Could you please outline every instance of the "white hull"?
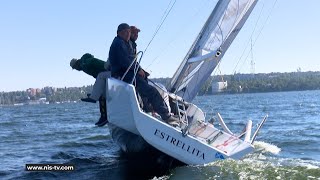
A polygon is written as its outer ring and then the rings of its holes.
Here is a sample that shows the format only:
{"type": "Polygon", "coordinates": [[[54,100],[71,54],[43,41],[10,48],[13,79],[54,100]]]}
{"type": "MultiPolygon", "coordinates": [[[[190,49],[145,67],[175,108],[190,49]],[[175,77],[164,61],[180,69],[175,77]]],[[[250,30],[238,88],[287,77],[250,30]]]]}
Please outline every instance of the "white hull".
{"type": "Polygon", "coordinates": [[[204,115],[201,110],[194,105],[190,104],[189,108],[186,111],[187,115],[191,116],[195,119],[190,127],[187,135],[183,136],[181,128],[175,128],[160,120],[146,113],[141,110],[138,103],[134,86],[113,78],[108,78],[108,85],[107,97],[108,118],[111,126],[115,126],[126,130],[140,136],[151,145],[164,153],[190,165],[203,165],[213,162],[217,160],[229,158],[238,159],[253,151],[253,147],[251,143],[247,141],[244,141],[233,135],[227,133],[216,128],[211,124],[203,122],[204,115]]]}

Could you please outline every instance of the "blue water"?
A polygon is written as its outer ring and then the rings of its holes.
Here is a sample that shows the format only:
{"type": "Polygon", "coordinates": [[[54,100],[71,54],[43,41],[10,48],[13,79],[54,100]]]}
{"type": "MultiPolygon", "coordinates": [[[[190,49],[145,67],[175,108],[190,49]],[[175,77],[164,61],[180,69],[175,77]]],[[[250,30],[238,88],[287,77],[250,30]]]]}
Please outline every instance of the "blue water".
{"type": "Polygon", "coordinates": [[[164,174],[153,174],[144,167],[137,168],[136,162],[130,162],[122,156],[116,144],[112,141],[106,126],[101,128],[93,126],[99,116],[98,105],[89,103],[74,103],[20,106],[0,106],[0,179],[92,179],[300,179],[320,179],[320,91],[303,91],[299,92],[264,93],[228,95],[202,96],[195,99],[194,103],[204,110],[208,119],[219,112],[231,130],[240,133],[249,118],[256,124],[267,114],[269,115],[266,123],[259,134],[255,144],[257,150],[243,159],[238,161],[228,160],[220,161],[204,166],[184,166],[175,168],[164,174]],[[70,172],[25,172],[25,165],[34,163],[57,163],[74,164],[77,170],[70,172]],[[139,172],[132,173],[133,168],[139,172]]]}

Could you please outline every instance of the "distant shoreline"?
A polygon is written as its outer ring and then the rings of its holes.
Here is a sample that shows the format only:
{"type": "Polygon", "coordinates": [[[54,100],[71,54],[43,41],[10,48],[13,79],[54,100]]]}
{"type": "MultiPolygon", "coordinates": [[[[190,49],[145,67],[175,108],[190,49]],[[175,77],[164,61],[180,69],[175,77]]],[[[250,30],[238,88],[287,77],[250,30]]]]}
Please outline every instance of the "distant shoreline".
{"type": "MultiPolygon", "coordinates": [[[[309,72],[274,73],[244,74],[225,75],[219,76],[213,76],[208,79],[198,92],[198,96],[204,95],[223,94],[255,93],[278,92],[296,91],[315,90],[320,90],[320,71],[313,72],[309,72]],[[227,82],[227,86],[219,92],[217,94],[213,89],[213,83],[222,82],[220,81],[227,82]]],[[[34,88],[30,88],[24,91],[0,92],[0,105],[7,105],[36,104],[44,104],[66,102],[75,102],[80,100],[80,98],[86,97],[87,93],[90,93],[92,89],[92,85],[87,86],[58,88],[54,87],[34,88]]],[[[152,81],[166,85],[170,83],[171,78],[153,78],[152,81]]]]}

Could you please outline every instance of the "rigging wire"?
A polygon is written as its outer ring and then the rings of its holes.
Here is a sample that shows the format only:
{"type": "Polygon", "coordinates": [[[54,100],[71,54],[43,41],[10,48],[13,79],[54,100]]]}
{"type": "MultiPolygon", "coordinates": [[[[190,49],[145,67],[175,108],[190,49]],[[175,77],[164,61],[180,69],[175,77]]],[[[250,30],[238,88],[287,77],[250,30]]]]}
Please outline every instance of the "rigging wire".
{"type": "MultiPolygon", "coordinates": [[[[269,13],[267,18],[264,24],[263,23],[263,27],[261,28],[259,33],[257,37],[254,42],[254,44],[257,40],[270,16],[272,11],[274,8],[277,0],[275,0],[275,1],[271,10],[269,13]]],[[[252,46],[252,41],[253,33],[255,32],[257,25],[258,22],[261,16],[263,8],[262,9],[260,13],[256,23],[253,31],[250,38],[249,39],[249,43],[251,40],[251,48],[253,45],[252,46]]],[[[219,69],[220,73],[221,75],[220,66],[220,62],[222,61],[219,61],[217,66],[214,71],[213,76],[215,76],[215,75],[219,69]]],[[[239,62],[243,56],[248,46],[248,43],[244,51],[238,61],[237,66],[239,62]]],[[[212,76],[211,78],[211,82],[208,84],[212,84],[214,78],[212,76]]],[[[209,89],[209,85],[204,92],[207,93],[209,89]]],[[[250,54],[248,53],[247,57],[246,55],[246,61],[247,59],[250,54]]],[[[223,80],[223,76],[221,76],[222,78],[222,82],[223,80]]],[[[235,73],[235,69],[236,69],[235,67],[234,71],[235,73]]],[[[264,3],[263,6],[264,8],[264,3]]]]}
{"type": "MultiPolygon", "coordinates": [[[[228,39],[226,38],[224,38],[224,34],[222,30],[223,23],[225,18],[226,18],[226,11],[225,13],[222,17],[220,24],[217,24],[219,31],[220,29],[221,35],[221,40],[219,40],[217,34],[210,40],[209,41],[207,46],[211,47],[214,43],[216,38],[217,40],[218,39],[217,41],[221,41],[220,46],[228,39]]],[[[225,37],[228,37],[232,32],[233,26],[234,28],[236,24],[241,17],[239,13],[240,5],[240,1],[238,0],[236,5],[237,7],[236,16],[232,24],[233,24],[229,30],[225,35],[225,37]]],[[[247,11],[250,7],[250,3],[248,2],[244,8],[244,11],[247,11]]],[[[177,86],[179,87],[185,81],[181,81],[177,86]]],[[[205,92],[207,92],[209,88],[208,86],[205,90],[205,92]]],[[[212,27],[211,31],[215,30],[213,28],[217,28],[216,27],[212,27]]],[[[207,37],[211,34],[207,34],[205,36],[207,37]]],[[[212,84],[213,79],[212,77],[210,84],[211,82],[212,84]]],[[[220,60],[217,65],[217,67],[220,63],[220,60]]],[[[191,70],[193,71],[194,69],[192,68],[191,70]]],[[[218,67],[214,68],[217,69],[218,67]]],[[[205,67],[208,68],[208,66],[205,67]]],[[[197,78],[199,78],[198,75],[197,78]]],[[[223,80],[223,78],[221,75],[222,78],[223,80]]],[[[221,70],[220,73],[221,74],[221,70]]],[[[197,73],[199,73],[198,71],[197,73]]],[[[192,78],[191,76],[190,78],[192,78]]]]}
{"type": "MultiPolygon", "coordinates": [[[[194,77],[195,75],[200,73],[199,71],[195,73],[187,79],[183,79],[187,77],[185,75],[189,76],[190,72],[194,71],[196,67],[200,66],[200,69],[203,63],[199,63],[195,68],[191,68],[191,64],[188,65],[186,64],[183,66],[187,65],[187,70],[185,70],[184,75],[184,77],[182,77],[179,84],[176,84],[176,87],[180,87],[182,84],[188,81],[194,77]]],[[[223,16],[223,18],[220,25],[219,26],[219,22],[217,25],[221,33],[222,38],[223,40],[223,32],[221,27],[223,20],[225,17],[225,16],[226,11],[223,16]]],[[[202,37],[203,38],[205,39],[211,35],[211,33],[206,33],[208,34],[203,34],[202,37]]],[[[217,33],[214,38],[212,38],[211,42],[207,43],[209,44],[212,44],[215,39],[217,38],[217,33]]],[[[215,27],[214,25],[211,29],[207,30],[207,32],[213,31],[215,27]]],[[[198,78],[194,81],[198,81],[199,80],[199,76],[195,76],[198,78]]],[[[186,92],[185,90],[182,96],[184,96],[186,92]]],[[[190,54],[186,55],[190,57],[190,54]]],[[[209,66],[204,67],[207,68],[209,68],[209,66]]],[[[211,14],[209,17],[210,18],[211,14]]],[[[220,45],[221,46],[222,42],[220,45]]],[[[207,45],[210,46],[212,45],[207,45]]],[[[207,27],[209,27],[208,25],[207,27]]]]}
{"type": "Polygon", "coordinates": [[[204,8],[202,7],[207,7],[207,4],[205,3],[200,7],[202,8],[199,8],[195,14],[190,17],[192,18],[190,18],[185,22],[183,26],[180,27],[187,27],[185,28],[179,28],[183,30],[181,30],[175,34],[173,39],[171,39],[171,40],[168,44],[164,46],[160,52],[151,62],[147,67],[146,65],[146,69],[147,69],[155,63],[156,63],[160,56],[161,56],[165,53],[170,46],[171,48],[171,44],[175,41],[176,41],[179,36],[180,35],[185,32],[186,28],[187,30],[188,28],[187,26],[191,24],[190,22],[196,17],[198,17],[198,15],[201,11],[204,8]]]}
{"type": "Polygon", "coordinates": [[[257,20],[255,24],[254,28],[252,32],[245,48],[243,52],[237,62],[235,67],[233,71],[235,75],[235,71],[241,60],[244,55],[246,50],[247,50],[249,42],[251,41],[252,42],[253,35],[256,30],[257,26],[258,23],[261,17],[264,7],[265,3],[264,5],[264,2],[260,12],[257,20]]]}
{"type": "MultiPolygon", "coordinates": [[[[267,23],[270,17],[272,12],[274,9],[277,2],[277,0],[275,0],[270,11],[269,12],[269,13],[259,32],[252,45],[253,48],[254,46],[262,32],[262,31],[267,23]]],[[[235,71],[240,61],[245,53],[246,50],[249,46],[250,41],[248,41],[248,42],[245,49],[242,54],[237,63],[236,67],[235,67],[233,72],[235,73],[235,71]]],[[[249,52],[246,57],[244,62],[242,64],[239,70],[241,70],[242,67],[248,58],[250,54],[249,52]]],[[[254,30],[255,32],[255,28],[251,35],[251,41],[252,41],[254,30]]],[[[260,19],[260,14],[258,19],[257,22],[260,19]]],[[[257,24],[256,22],[256,27],[257,25],[257,24]]]]}
{"type": "MultiPolygon", "coordinates": [[[[225,35],[225,37],[228,37],[232,32],[233,26],[234,28],[236,24],[241,17],[239,14],[240,4],[239,0],[237,1],[236,16],[232,24],[233,24],[229,30],[225,35]]],[[[226,11],[222,17],[222,21],[221,19],[220,24],[217,24],[217,26],[221,33],[221,40],[217,40],[218,42],[221,41],[219,47],[221,47],[223,43],[228,39],[226,38],[224,38],[224,34],[222,30],[223,22],[227,15],[226,13],[226,11]]],[[[211,47],[214,43],[216,41],[214,40],[218,38],[216,33],[215,37],[210,40],[209,41],[207,46],[211,47]]],[[[220,67],[220,63],[221,61],[219,60],[215,68],[214,69],[214,74],[219,70],[221,75],[221,71],[219,67],[220,67]]],[[[251,3],[247,3],[245,8],[243,9],[247,9],[244,11],[247,11],[248,10],[250,6],[247,6],[251,3]]],[[[205,89],[205,93],[209,90],[209,86],[208,85],[205,89]]],[[[211,78],[209,85],[210,84],[212,83],[214,78],[211,78]]],[[[215,30],[213,28],[217,28],[216,27],[212,27],[211,31],[215,30]]],[[[205,36],[208,37],[209,37],[210,34],[209,33],[205,36]]],[[[209,68],[209,66],[204,67],[207,68],[209,68]]],[[[223,81],[223,76],[221,76],[221,77],[223,81]]],[[[178,85],[179,87],[182,83],[181,81],[180,85],[178,85]]],[[[197,80],[199,77],[200,76],[197,76],[197,80]]],[[[196,73],[200,73],[199,71],[196,73]]]]}
{"type": "MultiPolygon", "coordinates": [[[[212,76],[209,84],[213,84],[212,83],[214,79],[214,78],[212,77],[217,76],[218,70],[220,73],[219,72],[222,82],[224,82],[224,79],[222,73],[220,69],[221,59],[216,66],[216,67],[213,72],[213,76],[212,76]]],[[[234,28],[236,24],[241,16],[239,16],[240,3],[239,0],[238,0],[236,18],[235,18],[232,26],[230,27],[232,27],[229,31],[229,32],[226,33],[226,37],[227,37],[232,33],[233,26],[234,28]]],[[[250,8],[249,4],[251,3],[247,3],[244,11],[246,11],[250,8]]],[[[209,89],[209,86],[207,86],[204,93],[207,93],[209,89]]],[[[222,41],[220,46],[228,39],[221,39],[224,41],[222,41]]],[[[220,26],[219,24],[219,29],[221,25],[222,27],[222,23],[223,21],[222,19],[220,26]]],[[[225,17],[224,15],[223,20],[225,17]]]]}
{"type": "MultiPolygon", "coordinates": [[[[213,76],[217,73],[218,70],[220,73],[220,74],[222,81],[224,81],[223,78],[220,68],[220,66],[221,58],[218,62],[218,63],[214,69],[213,76]]],[[[221,46],[226,40],[227,39],[223,40],[223,32],[221,27],[222,25],[223,20],[225,17],[225,15],[224,15],[220,25],[218,23],[218,27],[221,33],[222,38],[221,41],[222,39],[220,46],[221,48],[221,46]]],[[[239,11],[240,5],[238,4],[240,4],[239,0],[238,0],[236,18],[235,18],[232,26],[230,27],[235,27],[234,26],[236,23],[239,17],[238,14],[239,16],[239,11]]],[[[211,78],[209,85],[210,83],[211,85],[214,79],[214,77],[209,76],[209,78],[211,78]]],[[[208,91],[209,90],[209,86],[207,86],[204,93],[206,94],[208,91]]],[[[227,34],[226,37],[232,32],[232,28],[231,28],[227,34]]],[[[214,43],[214,37],[213,40],[209,43],[212,44],[214,43]]],[[[217,37],[217,36],[218,35],[214,36],[217,37]]],[[[209,46],[211,46],[210,44],[209,46]]]]}
{"type": "MultiPolygon", "coordinates": [[[[277,1],[278,0],[275,0],[274,4],[273,5],[271,11],[270,9],[270,13],[269,13],[267,18],[264,24],[263,23],[263,27],[261,28],[257,37],[254,41],[254,42],[251,46],[253,47],[257,41],[262,32],[262,31],[264,28],[271,15],[271,13],[274,8],[277,1]]],[[[245,60],[241,66],[239,70],[241,70],[244,64],[248,58],[250,54],[251,53],[248,53],[245,60]]]]}
{"type": "Polygon", "coordinates": [[[144,51],[145,54],[146,52],[146,51],[156,35],[157,35],[158,32],[162,26],[164,22],[170,13],[176,2],[176,0],[174,0],[174,3],[173,0],[171,0],[161,19],[162,19],[160,24],[158,26],[156,30],[148,44],[144,51]],[[171,8],[170,6],[171,4],[171,8]]]}
{"type": "MultiPolygon", "coordinates": [[[[254,45],[257,40],[270,16],[272,11],[274,8],[277,1],[278,0],[275,0],[271,10],[268,15],[266,20],[263,25],[264,26],[260,29],[259,33],[252,46],[254,46],[254,45]]],[[[262,12],[263,8],[264,8],[264,4],[263,3],[263,7],[261,11],[258,18],[253,31],[251,35],[251,39],[250,37],[249,42],[251,41],[252,44],[252,40],[253,34],[255,32],[258,22],[260,19],[262,12]]],[[[220,60],[217,66],[214,71],[213,75],[214,77],[219,69],[220,73],[221,75],[220,66],[220,62],[221,62],[220,60]]],[[[237,66],[240,60],[241,60],[248,46],[248,43],[244,51],[238,61],[237,66]]],[[[209,89],[209,85],[205,91],[205,93],[207,93],[209,89]]],[[[246,61],[247,59],[250,54],[248,53],[246,57],[246,61]]],[[[210,85],[213,81],[213,78],[211,78],[211,82],[209,83],[210,85]]],[[[235,73],[235,69],[236,69],[235,67],[234,71],[235,73]]],[[[221,76],[222,78],[223,80],[223,76],[221,76]]]]}

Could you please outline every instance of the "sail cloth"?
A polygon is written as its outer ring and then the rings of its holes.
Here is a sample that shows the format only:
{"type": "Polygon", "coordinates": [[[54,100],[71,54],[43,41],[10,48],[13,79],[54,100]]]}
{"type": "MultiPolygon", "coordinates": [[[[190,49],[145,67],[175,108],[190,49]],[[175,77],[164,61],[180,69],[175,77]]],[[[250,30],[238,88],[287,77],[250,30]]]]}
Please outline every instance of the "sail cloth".
{"type": "Polygon", "coordinates": [[[192,101],[201,87],[210,76],[213,71],[216,67],[230,45],[244,24],[257,2],[257,0],[219,0],[195,41],[173,77],[168,87],[169,91],[180,96],[187,101],[192,101]]]}

